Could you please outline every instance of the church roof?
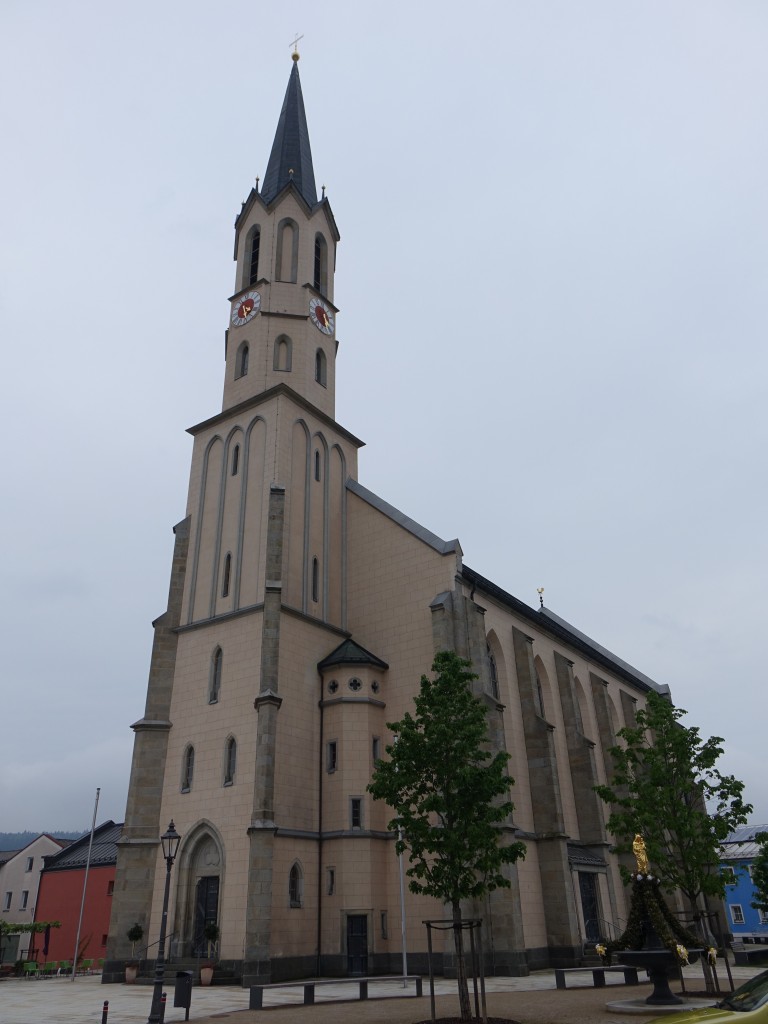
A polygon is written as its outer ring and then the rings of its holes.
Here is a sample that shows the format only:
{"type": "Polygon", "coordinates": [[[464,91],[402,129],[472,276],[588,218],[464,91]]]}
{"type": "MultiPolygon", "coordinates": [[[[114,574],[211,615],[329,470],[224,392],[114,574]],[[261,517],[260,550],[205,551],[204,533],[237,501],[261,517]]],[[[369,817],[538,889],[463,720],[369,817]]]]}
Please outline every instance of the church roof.
{"type": "Polygon", "coordinates": [[[321,672],[330,667],[338,665],[368,665],[385,670],[389,667],[386,663],[361,646],[351,639],[347,639],[317,665],[321,672]]]}
{"type": "Polygon", "coordinates": [[[614,672],[644,691],[653,690],[664,695],[669,695],[669,687],[658,683],[611,652],[545,607],[535,610],[465,565],[462,568],[462,576],[466,581],[515,611],[553,636],[565,642],[595,662],[614,672]]]}
{"type": "Polygon", "coordinates": [[[294,60],[261,192],[262,200],[269,204],[291,181],[308,206],[313,207],[317,204],[317,196],[306,116],[298,70],[298,63],[294,60]]]}

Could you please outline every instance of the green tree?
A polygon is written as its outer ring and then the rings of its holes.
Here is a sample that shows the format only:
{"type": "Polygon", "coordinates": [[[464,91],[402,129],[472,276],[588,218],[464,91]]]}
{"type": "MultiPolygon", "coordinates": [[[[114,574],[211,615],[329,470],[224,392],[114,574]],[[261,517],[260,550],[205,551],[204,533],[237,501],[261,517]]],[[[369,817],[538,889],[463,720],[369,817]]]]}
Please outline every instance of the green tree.
{"type": "Polygon", "coordinates": [[[768,914],[768,832],[758,832],[754,838],[759,847],[759,851],[753,863],[752,880],[755,889],[754,898],[751,903],[752,908],[762,911],[764,914],[768,914]]]}
{"type": "Polygon", "coordinates": [[[502,828],[514,809],[508,793],[514,781],[507,773],[508,753],[489,753],[486,710],[471,692],[470,663],[459,658],[454,652],[438,652],[432,666],[435,679],[422,676],[413,716],[407,712],[400,722],[387,723],[396,741],[385,748],[390,760],[378,760],[368,791],[396,811],[388,827],[397,832],[396,853],[408,852],[410,864],[407,870],[410,891],[434,897],[452,906],[461,1020],[470,1020],[471,1015],[461,926],[461,900],[478,898],[495,889],[512,885],[502,869],[526,854],[523,842],[502,842],[502,828]]]}
{"type": "MultiPolygon", "coordinates": [[[[639,833],[644,837],[651,869],[668,893],[679,889],[689,901],[697,924],[703,915],[698,899],[702,896],[724,897],[724,883],[718,870],[720,844],[738,825],[743,824],[753,808],[742,800],[743,783],[718,771],[716,763],[723,752],[721,737],[701,738],[699,728],[683,726],[679,720],[687,713],[653,690],[649,692],[646,707],[637,712],[636,726],[623,728],[617,734],[623,743],[610,749],[615,770],[609,785],[594,787],[599,796],[614,807],[606,826],[615,839],[617,852],[632,852],[632,838],[639,833]]],[[[629,872],[621,867],[627,881],[629,872]]]]}

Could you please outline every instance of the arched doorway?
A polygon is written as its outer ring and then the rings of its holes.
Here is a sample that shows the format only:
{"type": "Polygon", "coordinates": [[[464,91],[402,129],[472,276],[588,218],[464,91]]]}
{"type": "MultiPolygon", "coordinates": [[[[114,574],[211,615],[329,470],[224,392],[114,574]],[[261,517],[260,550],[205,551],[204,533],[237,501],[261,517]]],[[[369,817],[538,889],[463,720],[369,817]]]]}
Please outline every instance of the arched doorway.
{"type": "Polygon", "coordinates": [[[181,855],[178,881],[179,891],[177,931],[178,949],[182,956],[206,956],[208,951],[204,931],[207,924],[219,924],[219,910],[223,879],[224,861],[222,844],[216,830],[206,822],[194,828],[188,837],[181,855]]]}

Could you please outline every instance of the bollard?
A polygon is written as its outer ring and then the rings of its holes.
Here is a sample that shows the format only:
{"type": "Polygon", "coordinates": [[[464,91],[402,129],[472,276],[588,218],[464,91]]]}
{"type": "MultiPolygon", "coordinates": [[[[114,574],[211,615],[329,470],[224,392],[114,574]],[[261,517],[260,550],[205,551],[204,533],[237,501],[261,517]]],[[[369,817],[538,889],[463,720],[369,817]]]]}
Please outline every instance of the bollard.
{"type": "Polygon", "coordinates": [[[101,1020],[101,1024],[107,1024],[107,1021],[109,1009],[109,1001],[105,1000],[103,1003],[102,1016],[101,1020]]]}
{"type": "Polygon", "coordinates": [[[166,1002],[167,996],[166,992],[163,991],[161,996],[160,1015],[160,1024],[163,1024],[165,1015],[166,1002]]]}

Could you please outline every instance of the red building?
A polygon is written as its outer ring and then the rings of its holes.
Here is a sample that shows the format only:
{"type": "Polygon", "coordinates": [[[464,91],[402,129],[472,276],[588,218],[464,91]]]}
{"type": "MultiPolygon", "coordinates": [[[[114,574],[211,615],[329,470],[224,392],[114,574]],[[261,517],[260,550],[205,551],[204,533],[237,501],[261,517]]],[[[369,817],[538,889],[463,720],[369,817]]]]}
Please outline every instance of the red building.
{"type": "MultiPolygon", "coordinates": [[[[41,875],[35,914],[35,921],[61,921],[61,927],[50,930],[46,948],[44,935],[34,936],[37,962],[56,960],[72,960],[74,955],[90,839],[89,831],[60,853],[46,857],[41,875]]],[[[122,825],[109,821],[95,829],[88,874],[86,895],[80,932],[79,950],[80,958],[97,960],[104,956],[109,926],[117,851],[116,844],[121,835],[122,825]]]]}

